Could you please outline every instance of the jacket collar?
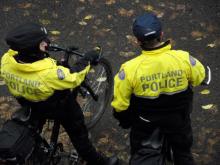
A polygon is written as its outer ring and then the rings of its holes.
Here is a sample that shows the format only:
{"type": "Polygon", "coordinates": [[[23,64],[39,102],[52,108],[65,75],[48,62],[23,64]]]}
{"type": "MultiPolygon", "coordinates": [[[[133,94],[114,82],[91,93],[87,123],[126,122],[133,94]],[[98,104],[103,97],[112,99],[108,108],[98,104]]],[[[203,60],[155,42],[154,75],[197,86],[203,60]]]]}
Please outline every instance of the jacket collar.
{"type": "Polygon", "coordinates": [[[171,50],[171,45],[169,40],[163,43],[163,44],[159,46],[154,48],[150,48],[143,50],[142,51],[143,56],[144,55],[148,55],[159,54],[169,50],[171,50]]]}
{"type": "Polygon", "coordinates": [[[44,70],[50,68],[52,68],[54,64],[56,64],[55,60],[54,60],[50,58],[45,58],[41,60],[31,63],[19,63],[15,60],[14,56],[15,56],[19,53],[16,51],[14,51],[10,49],[4,56],[4,59],[9,62],[14,69],[26,72],[30,72],[44,70]]]}

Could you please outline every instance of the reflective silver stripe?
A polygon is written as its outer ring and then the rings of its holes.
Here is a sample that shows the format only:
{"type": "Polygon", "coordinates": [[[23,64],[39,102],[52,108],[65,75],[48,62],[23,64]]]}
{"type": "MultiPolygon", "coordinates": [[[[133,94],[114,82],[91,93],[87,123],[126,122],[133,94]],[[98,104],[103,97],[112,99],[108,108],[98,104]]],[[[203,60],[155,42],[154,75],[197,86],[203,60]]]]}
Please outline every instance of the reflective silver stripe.
{"type": "Polygon", "coordinates": [[[162,94],[168,95],[172,95],[180,93],[187,90],[188,88],[188,87],[184,89],[179,91],[171,92],[167,93],[169,92],[162,92],[157,96],[145,96],[137,95],[135,94],[136,97],[143,98],[151,99],[155,99],[160,98],[158,97],[162,94]]]}
{"type": "Polygon", "coordinates": [[[48,34],[46,28],[45,27],[41,27],[41,31],[42,31],[46,34],[48,34]]]}
{"type": "Polygon", "coordinates": [[[144,36],[148,36],[156,33],[156,31],[151,31],[151,32],[144,34],[144,36]]]}
{"type": "Polygon", "coordinates": [[[209,66],[207,66],[208,74],[208,79],[206,83],[208,85],[209,85],[211,81],[211,76],[212,78],[211,74],[211,70],[209,66]]]}
{"type": "Polygon", "coordinates": [[[140,119],[146,122],[151,122],[151,121],[140,116],[139,117],[140,119]]]}

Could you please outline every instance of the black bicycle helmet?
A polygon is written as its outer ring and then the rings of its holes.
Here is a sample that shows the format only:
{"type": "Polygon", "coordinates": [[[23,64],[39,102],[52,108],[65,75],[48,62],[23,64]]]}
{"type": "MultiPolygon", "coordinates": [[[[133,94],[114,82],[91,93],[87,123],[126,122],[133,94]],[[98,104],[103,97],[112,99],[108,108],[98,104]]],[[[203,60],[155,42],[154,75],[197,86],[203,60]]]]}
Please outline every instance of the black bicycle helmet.
{"type": "Polygon", "coordinates": [[[161,33],[162,27],[161,28],[161,23],[157,17],[157,16],[151,13],[146,13],[142,15],[137,17],[134,22],[133,25],[133,33],[139,41],[145,41],[154,39],[159,37],[161,33]]]}
{"type": "Polygon", "coordinates": [[[41,25],[34,23],[26,23],[16,27],[10,31],[8,33],[5,39],[7,44],[11,47],[10,48],[16,51],[34,51],[39,50],[39,43],[42,41],[47,39],[47,32],[46,28],[41,26],[41,25]]]}

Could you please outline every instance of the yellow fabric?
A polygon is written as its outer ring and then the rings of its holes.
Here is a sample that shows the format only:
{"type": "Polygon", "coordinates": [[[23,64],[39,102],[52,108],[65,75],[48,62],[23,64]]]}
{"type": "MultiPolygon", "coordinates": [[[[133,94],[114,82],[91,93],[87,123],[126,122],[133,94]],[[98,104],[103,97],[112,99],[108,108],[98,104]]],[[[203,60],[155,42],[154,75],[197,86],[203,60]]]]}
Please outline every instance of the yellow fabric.
{"type": "Polygon", "coordinates": [[[154,99],[158,98],[161,94],[172,95],[176,93],[179,93],[187,89],[189,85],[196,86],[200,84],[204,80],[205,76],[205,70],[202,64],[196,59],[190,56],[188,52],[183,51],[179,50],[171,50],[171,45],[167,45],[159,49],[148,51],[142,51],[142,54],[135,58],[122,64],[119,73],[115,75],[114,82],[114,96],[113,100],[111,104],[115,109],[118,112],[125,110],[129,107],[130,103],[131,93],[138,97],[142,97],[150,99],[154,99]]]}
{"type": "Polygon", "coordinates": [[[55,90],[71,89],[79,86],[84,79],[86,74],[89,72],[90,66],[88,65],[85,69],[80,72],[70,73],[69,69],[62,66],[57,66],[55,60],[51,58],[46,58],[42,60],[32,63],[18,63],[14,58],[15,55],[17,55],[17,51],[10,50],[4,54],[1,61],[1,76],[4,80],[10,91],[13,96],[19,97],[21,96],[25,98],[30,101],[36,101],[36,102],[45,100],[53,94],[55,90]]]}

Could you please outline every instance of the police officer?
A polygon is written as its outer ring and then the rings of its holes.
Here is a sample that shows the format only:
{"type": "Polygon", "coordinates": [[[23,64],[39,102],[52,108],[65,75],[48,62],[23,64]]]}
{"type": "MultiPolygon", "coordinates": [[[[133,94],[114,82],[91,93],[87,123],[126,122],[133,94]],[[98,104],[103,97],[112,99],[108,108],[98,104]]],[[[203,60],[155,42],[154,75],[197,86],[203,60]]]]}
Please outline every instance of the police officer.
{"type": "Polygon", "coordinates": [[[131,157],[130,164],[135,165],[136,156],[141,150],[143,146],[143,142],[152,137],[156,129],[159,128],[163,134],[165,134],[173,150],[175,165],[194,165],[191,149],[193,138],[190,118],[190,114],[192,110],[192,102],[193,96],[192,87],[200,85],[205,77],[205,70],[202,64],[195,58],[185,51],[172,49],[169,41],[163,42],[162,39],[163,34],[160,21],[158,19],[153,13],[146,13],[138,17],[137,17],[133,24],[133,32],[139,43],[142,49],[141,54],[135,58],[122,64],[120,70],[114,80],[114,97],[111,104],[114,109],[114,116],[119,121],[121,128],[131,128],[130,138],[131,150],[131,157]]]}
{"type": "Polygon", "coordinates": [[[49,40],[47,37],[47,30],[43,27],[34,23],[27,23],[16,27],[7,34],[6,41],[10,48],[3,56],[1,62],[1,75],[6,83],[11,94],[14,95],[22,106],[31,106],[32,111],[31,118],[34,122],[36,120],[43,121],[47,118],[52,118],[58,120],[65,129],[78,153],[89,165],[116,165],[119,160],[115,157],[107,157],[97,152],[96,150],[88,138],[88,132],[84,122],[84,117],[80,107],[76,100],[76,92],[70,92],[70,89],[74,89],[82,83],[90,69],[90,65],[96,62],[98,58],[98,54],[93,51],[86,53],[85,57],[80,60],[75,67],[70,69],[60,65],[45,52],[49,44],[49,40]]]}

